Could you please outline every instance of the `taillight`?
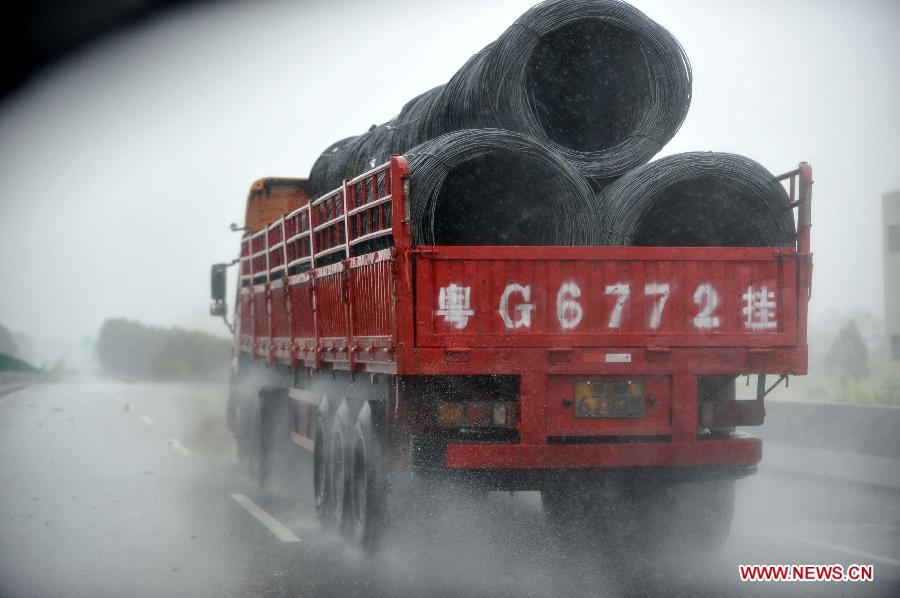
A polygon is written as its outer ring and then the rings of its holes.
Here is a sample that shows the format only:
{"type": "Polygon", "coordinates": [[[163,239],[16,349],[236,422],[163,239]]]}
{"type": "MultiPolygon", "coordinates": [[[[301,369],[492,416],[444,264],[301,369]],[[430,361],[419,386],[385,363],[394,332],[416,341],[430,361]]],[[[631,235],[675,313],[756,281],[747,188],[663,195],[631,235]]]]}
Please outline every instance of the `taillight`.
{"type": "Polygon", "coordinates": [[[755,400],[731,400],[729,401],[704,401],[700,403],[699,418],[700,427],[712,429],[726,428],[740,426],[757,426],[763,424],[765,413],[763,402],[755,400]]]}
{"type": "Polygon", "coordinates": [[[518,403],[513,401],[438,401],[437,406],[437,420],[439,425],[443,427],[466,428],[476,428],[493,427],[514,428],[518,423],[518,403]]]}

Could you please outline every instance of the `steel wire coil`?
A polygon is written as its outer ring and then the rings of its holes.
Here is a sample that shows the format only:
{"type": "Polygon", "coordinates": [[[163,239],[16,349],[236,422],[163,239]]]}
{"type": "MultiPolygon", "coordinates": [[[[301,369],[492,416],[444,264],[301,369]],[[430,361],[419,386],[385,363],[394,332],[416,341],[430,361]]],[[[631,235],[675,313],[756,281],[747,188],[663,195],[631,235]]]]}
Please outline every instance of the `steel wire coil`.
{"type": "Polygon", "coordinates": [[[316,199],[340,185],[345,175],[349,150],[360,136],[350,136],[332,144],[321,153],[311,168],[308,184],[310,196],[316,199]]]}
{"type": "Polygon", "coordinates": [[[449,129],[437,129],[429,118],[438,110],[437,105],[441,102],[446,86],[440,85],[425,92],[405,104],[398,116],[391,122],[394,132],[391,146],[401,152],[449,131],[449,129]]]}
{"type": "Polygon", "coordinates": [[[398,116],[375,129],[380,133],[359,138],[352,156],[345,155],[335,171],[317,172],[318,162],[310,176],[312,193],[317,196],[339,185],[343,177],[358,175],[361,164],[380,163],[427,140],[458,129],[499,128],[520,132],[552,146],[599,187],[651,158],[672,138],[687,114],[691,98],[691,68],[683,49],[669,32],[635,8],[619,0],[547,0],[524,13],[498,39],[470,58],[445,85],[436,87],[406,103],[398,116]]]}
{"type": "Polygon", "coordinates": [[[707,152],[689,152],[666,157],[634,169],[606,188],[599,197],[604,220],[603,245],[687,246],[790,246],[795,243],[796,235],[791,202],[784,188],[769,171],[751,159],[735,154],[707,152]]]}
{"type": "Polygon", "coordinates": [[[448,84],[443,97],[453,98],[441,106],[446,113],[429,117],[445,127],[486,126],[488,120],[503,128],[522,132],[553,145],[587,177],[603,183],[649,160],[675,135],[686,115],[691,101],[691,70],[685,51],[670,33],[633,6],[618,0],[549,0],[529,9],[468,67],[460,70],[448,84]]]}
{"type": "Polygon", "coordinates": [[[602,230],[592,191],[586,180],[552,149],[518,133],[495,129],[454,131],[426,142],[406,152],[410,167],[409,201],[413,240],[416,245],[591,245],[599,242],[602,230]]]}

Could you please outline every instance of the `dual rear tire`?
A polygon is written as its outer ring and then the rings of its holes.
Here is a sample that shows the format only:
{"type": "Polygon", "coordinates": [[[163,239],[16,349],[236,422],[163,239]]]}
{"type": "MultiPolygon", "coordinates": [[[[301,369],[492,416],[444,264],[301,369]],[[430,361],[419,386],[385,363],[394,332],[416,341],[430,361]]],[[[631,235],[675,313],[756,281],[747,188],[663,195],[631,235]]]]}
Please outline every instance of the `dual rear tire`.
{"type": "Polygon", "coordinates": [[[336,525],[332,484],[331,461],[331,448],[329,444],[331,425],[329,414],[331,410],[327,396],[321,403],[317,411],[314,426],[313,474],[316,515],[325,528],[332,528],[336,525]]]}
{"type": "Polygon", "coordinates": [[[317,414],[314,443],[314,482],[317,513],[324,527],[335,529],[368,552],[374,550],[384,530],[387,489],[384,447],[384,416],[380,403],[364,402],[355,414],[350,402],[344,399],[333,415],[329,415],[326,403],[317,414]]]}
{"type": "Polygon", "coordinates": [[[731,480],[680,482],[645,480],[632,480],[622,477],[611,476],[599,482],[569,482],[556,485],[542,490],[542,501],[547,521],[564,542],[577,535],[588,541],[595,540],[605,544],[628,545],[643,551],[666,550],[685,550],[708,553],[719,549],[728,538],[735,504],[735,482],[731,480]]]}
{"type": "Polygon", "coordinates": [[[378,403],[365,403],[359,413],[354,426],[352,439],[350,481],[350,520],[348,524],[348,530],[352,539],[367,551],[373,551],[382,536],[386,519],[387,485],[384,435],[380,425],[384,420],[378,403]]]}
{"type": "Polygon", "coordinates": [[[272,476],[272,470],[283,456],[288,445],[287,410],[287,397],[284,388],[264,386],[253,392],[246,392],[246,398],[238,397],[230,409],[234,412],[230,416],[233,420],[232,425],[236,436],[238,457],[245,469],[261,488],[266,488],[272,476]]]}

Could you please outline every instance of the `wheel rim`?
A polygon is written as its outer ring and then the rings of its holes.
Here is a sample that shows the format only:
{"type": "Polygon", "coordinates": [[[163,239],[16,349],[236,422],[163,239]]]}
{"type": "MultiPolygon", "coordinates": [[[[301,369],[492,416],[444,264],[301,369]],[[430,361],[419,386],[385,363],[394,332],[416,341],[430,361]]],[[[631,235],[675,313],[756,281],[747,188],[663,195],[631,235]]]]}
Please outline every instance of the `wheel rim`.
{"type": "Polygon", "coordinates": [[[368,483],[365,459],[365,452],[362,446],[358,445],[354,451],[353,470],[353,478],[354,492],[353,509],[354,525],[360,537],[364,533],[366,522],[366,518],[368,483]]]}
{"type": "Polygon", "coordinates": [[[334,434],[334,444],[332,452],[332,478],[333,492],[334,514],[338,524],[340,525],[343,519],[344,509],[345,487],[344,468],[344,452],[342,435],[339,429],[335,429],[334,434]]]}
{"type": "Polygon", "coordinates": [[[258,410],[252,410],[248,419],[247,444],[248,470],[253,478],[259,483],[260,467],[260,448],[261,436],[259,428],[260,426],[260,419],[258,410]]]}
{"type": "Polygon", "coordinates": [[[326,502],[326,472],[323,442],[324,434],[320,423],[317,423],[314,435],[314,452],[313,456],[314,474],[314,483],[315,503],[316,513],[323,522],[327,515],[326,502]]]}
{"type": "Polygon", "coordinates": [[[258,409],[255,420],[254,466],[257,483],[261,485],[265,485],[267,479],[268,467],[266,446],[267,440],[263,426],[263,415],[258,409]]]}

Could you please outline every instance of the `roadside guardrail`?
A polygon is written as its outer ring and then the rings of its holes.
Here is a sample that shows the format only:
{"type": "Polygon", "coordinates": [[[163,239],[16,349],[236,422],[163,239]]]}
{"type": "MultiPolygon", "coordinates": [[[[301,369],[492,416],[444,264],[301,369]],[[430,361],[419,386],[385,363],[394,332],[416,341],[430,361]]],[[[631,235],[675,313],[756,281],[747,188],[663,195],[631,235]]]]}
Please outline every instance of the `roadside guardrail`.
{"type": "Polygon", "coordinates": [[[836,403],[789,401],[766,401],[766,422],[757,432],[764,439],[762,467],[900,489],[900,407],[881,405],[856,405],[836,403]]]}

